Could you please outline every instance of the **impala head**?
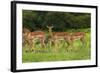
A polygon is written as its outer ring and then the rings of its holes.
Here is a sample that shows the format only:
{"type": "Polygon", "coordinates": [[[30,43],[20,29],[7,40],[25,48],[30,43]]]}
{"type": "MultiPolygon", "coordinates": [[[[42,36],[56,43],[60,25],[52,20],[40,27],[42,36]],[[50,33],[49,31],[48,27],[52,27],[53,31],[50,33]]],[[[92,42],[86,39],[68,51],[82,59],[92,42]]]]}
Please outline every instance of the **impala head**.
{"type": "Polygon", "coordinates": [[[24,27],[22,31],[24,33],[30,32],[30,30],[24,27]]]}
{"type": "Polygon", "coordinates": [[[48,26],[46,27],[50,30],[47,31],[49,31],[49,35],[52,36],[53,35],[52,32],[52,28],[55,26],[48,26]]]}
{"type": "Polygon", "coordinates": [[[50,30],[53,30],[51,29],[55,26],[48,26],[46,27],[50,30]]]}
{"type": "Polygon", "coordinates": [[[28,29],[24,27],[22,31],[23,38],[26,38],[31,31],[28,29]]]}

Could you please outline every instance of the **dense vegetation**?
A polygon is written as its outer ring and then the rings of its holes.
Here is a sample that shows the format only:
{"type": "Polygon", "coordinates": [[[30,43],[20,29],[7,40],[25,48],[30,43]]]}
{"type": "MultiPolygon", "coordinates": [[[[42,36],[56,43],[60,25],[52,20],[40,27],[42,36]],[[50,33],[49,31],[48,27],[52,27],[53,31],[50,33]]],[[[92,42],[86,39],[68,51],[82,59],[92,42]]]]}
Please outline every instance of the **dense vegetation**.
{"type": "Polygon", "coordinates": [[[40,11],[35,11],[27,10],[23,10],[23,27],[25,27],[31,30],[31,31],[38,30],[49,30],[45,27],[48,25],[49,26],[53,25],[54,27],[54,29],[52,30],[57,31],[64,31],[68,29],[73,29],[86,28],[90,28],[90,23],[91,25],[90,21],[91,17],[90,19],[90,14],[88,13],[78,13],[64,12],[54,12],[40,11]]]}

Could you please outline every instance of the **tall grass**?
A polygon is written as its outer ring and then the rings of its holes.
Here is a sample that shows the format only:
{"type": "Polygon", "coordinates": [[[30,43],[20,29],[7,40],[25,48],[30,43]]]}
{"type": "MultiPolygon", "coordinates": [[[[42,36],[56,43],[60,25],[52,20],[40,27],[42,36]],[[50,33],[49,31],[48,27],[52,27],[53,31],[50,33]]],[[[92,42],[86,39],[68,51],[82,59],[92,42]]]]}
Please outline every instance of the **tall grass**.
{"type": "Polygon", "coordinates": [[[29,51],[28,52],[29,48],[28,46],[23,46],[22,56],[22,60],[24,63],[31,62],[38,62],[53,61],[60,61],[75,60],[85,60],[90,59],[91,55],[90,52],[91,54],[91,47],[89,46],[91,46],[90,42],[91,44],[90,37],[91,39],[90,34],[90,29],[80,29],[76,30],[72,29],[73,30],[67,30],[67,32],[71,32],[72,33],[78,31],[85,32],[86,34],[85,38],[85,42],[84,44],[78,40],[74,41],[73,47],[71,44],[68,48],[67,46],[69,45],[64,41],[59,42],[57,46],[55,47],[54,45],[50,46],[50,43],[47,43],[45,48],[41,47],[40,43],[37,42],[35,46],[33,47],[35,48],[30,48],[33,50],[29,51]]]}

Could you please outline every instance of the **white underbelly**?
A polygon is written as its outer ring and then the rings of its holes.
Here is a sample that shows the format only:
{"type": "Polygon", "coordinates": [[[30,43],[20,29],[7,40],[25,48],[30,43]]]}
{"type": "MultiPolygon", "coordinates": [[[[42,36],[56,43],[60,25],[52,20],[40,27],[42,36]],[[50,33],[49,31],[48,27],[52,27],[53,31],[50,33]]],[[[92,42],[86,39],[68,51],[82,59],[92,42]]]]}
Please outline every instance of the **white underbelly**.
{"type": "Polygon", "coordinates": [[[78,40],[83,37],[81,36],[77,36],[73,37],[74,40],[78,40]]]}

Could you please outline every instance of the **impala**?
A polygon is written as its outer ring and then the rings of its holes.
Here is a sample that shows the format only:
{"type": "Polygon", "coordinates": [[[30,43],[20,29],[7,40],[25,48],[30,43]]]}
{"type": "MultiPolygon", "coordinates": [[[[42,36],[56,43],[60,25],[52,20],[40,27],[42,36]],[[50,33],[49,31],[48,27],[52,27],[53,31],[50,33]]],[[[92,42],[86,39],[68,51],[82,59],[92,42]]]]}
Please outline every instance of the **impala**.
{"type": "Polygon", "coordinates": [[[34,47],[34,41],[38,39],[42,46],[43,47],[45,47],[45,33],[42,31],[36,31],[28,33],[27,39],[28,37],[28,39],[30,43],[31,41],[30,46],[34,47]]]}
{"type": "Polygon", "coordinates": [[[71,41],[77,40],[78,39],[83,43],[84,43],[85,33],[86,32],[76,32],[72,34],[71,37],[71,41]]]}
{"type": "Polygon", "coordinates": [[[67,32],[52,32],[52,30],[53,26],[47,26],[47,27],[49,30],[50,39],[49,37],[50,42],[54,43],[55,46],[59,46],[57,45],[58,41],[63,40],[65,40],[69,45],[70,43],[70,34],[67,32]]]}
{"type": "Polygon", "coordinates": [[[49,30],[50,37],[50,41],[53,42],[57,47],[57,44],[56,44],[59,40],[65,40],[67,42],[68,46],[66,47],[68,47],[73,44],[73,41],[78,39],[82,42],[84,42],[85,33],[83,32],[76,32],[71,34],[67,32],[52,32],[52,30],[53,26],[47,26],[47,27],[49,30]],[[57,41],[57,42],[56,42],[56,41],[57,41]]]}
{"type": "Polygon", "coordinates": [[[22,42],[23,46],[27,45],[28,44],[29,45],[30,44],[27,37],[28,35],[29,32],[30,34],[30,30],[24,27],[22,33],[22,42]]]}

